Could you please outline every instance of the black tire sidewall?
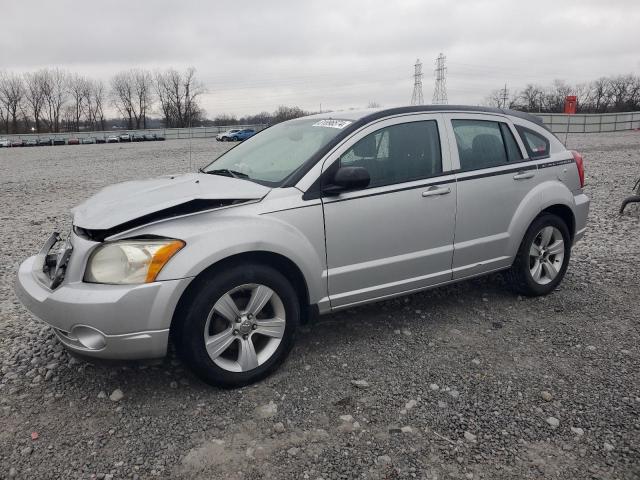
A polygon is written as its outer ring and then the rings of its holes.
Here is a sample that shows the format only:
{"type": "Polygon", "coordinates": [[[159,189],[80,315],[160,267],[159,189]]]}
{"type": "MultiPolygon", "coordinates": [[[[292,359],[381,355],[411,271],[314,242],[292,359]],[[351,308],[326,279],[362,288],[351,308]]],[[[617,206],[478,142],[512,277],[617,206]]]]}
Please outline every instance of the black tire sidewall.
{"type": "Polygon", "coordinates": [[[181,320],[178,344],[178,350],[182,357],[199,377],[209,384],[226,388],[231,388],[247,385],[263,379],[271,373],[283,362],[293,345],[300,316],[300,304],[295,290],[287,279],[281,273],[269,266],[245,264],[240,264],[221,271],[212,271],[199,279],[195,294],[191,298],[191,302],[185,315],[181,320]],[[283,302],[286,315],[286,325],[282,341],[272,356],[263,364],[248,372],[230,372],[220,367],[213,362],[207,353],[204,342],[204,329],[208,315],[218,299],[227,292],[238,285],[256,283],[264,285],[275,291],[283,302]]]}
{"type": "Polygon", "coordinates": [[[571,237],[567,226],[563,220],[557,216],[552,214],[545,214],[538,217],[530,226],[521,245],[519,255],[521,255],[521,259],[519,267],[523,270],[519,273],[524,280],[529,294],[537,296],[548,294],[556,288],[562,280],[565,274],[569,264],[571,252],[571,237]],[[565,247],[564,257],[562,266],[557,276],[549,283],[542,285],[536,282],[532,276],[529,267],[529,253],[532,243],[540,231],[547,226],[551,226],[557,228],[561,233],[565,247]]]}

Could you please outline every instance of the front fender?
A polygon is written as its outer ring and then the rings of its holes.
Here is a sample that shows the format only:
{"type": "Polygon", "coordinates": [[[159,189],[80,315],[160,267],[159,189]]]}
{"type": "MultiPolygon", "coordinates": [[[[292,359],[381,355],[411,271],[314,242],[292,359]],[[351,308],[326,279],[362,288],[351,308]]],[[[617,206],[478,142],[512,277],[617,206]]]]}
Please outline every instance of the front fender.
{"type": "Polygon", "coordinates": [[[324,252],[319,252],[312,244],[309,238],[290,224],[274,216],[266,215],[245,216],[241,215],[220,215],[210,221],[194,221],[195,217],[179,219],[151,229],[148,233],[185,240],[187,245],[167,263],[158,276],[158,280],[164,280],[190,277],[194,277],[212,265],[231,256],[243,253],[262,251],[282,255],[298,266],[306,281],[311,303],[316,303],[326,295],[326,280],[323,280],[325,269],[324,252]]]}
{"type": "Polygon", "coordinates": [[[575,217],[575,200],[573,195],[565,185],[558,181],[549,180],[539,184],[530,191],[527,194],[520,203],[513,217],[509,226],[509,237],[508,252],[514,258],[525,234],[529,226],[538,215],[545,209],[554,205],[564,205],[571,209],[575,217]]]}

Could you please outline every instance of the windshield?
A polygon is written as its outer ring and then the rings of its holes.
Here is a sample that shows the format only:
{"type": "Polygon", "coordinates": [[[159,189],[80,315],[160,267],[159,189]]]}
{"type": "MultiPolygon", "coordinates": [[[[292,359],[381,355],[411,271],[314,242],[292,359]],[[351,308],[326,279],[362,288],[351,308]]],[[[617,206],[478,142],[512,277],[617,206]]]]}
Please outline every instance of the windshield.
{"type": "Polygon", "coordinates": [[[220,156],[201,171],[205,173],[218,174],[240,177],[270,186],[278,186],[291,174],[299,168],[319,150],[330,142],[351,121],[307,119],[302,119],[276,125],[256,134],[220,156]]]}

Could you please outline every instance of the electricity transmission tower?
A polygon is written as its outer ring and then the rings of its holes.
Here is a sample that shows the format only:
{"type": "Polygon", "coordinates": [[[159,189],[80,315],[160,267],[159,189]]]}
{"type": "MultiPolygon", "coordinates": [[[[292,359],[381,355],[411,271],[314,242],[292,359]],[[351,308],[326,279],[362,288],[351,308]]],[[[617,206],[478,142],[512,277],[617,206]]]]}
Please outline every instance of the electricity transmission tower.
{"type": "Polygon", "coordinates": [[[504,88],[500,90],[499,97],[499,102],[500,108],[508,108],[509,90],[507,89],[507,85],[505,84],[504,88]]]}
{"type": "Polygon", "coordinates": [[[420,105],[424,104],[422,84],[422,79],[423,75],[422,70],[422,64],[418,58],[414,66],[414,88],[411,101],[411,105],[420,105]]]}
{"type": "Polygon", "coordinates": [[[445,65],[446,58],[441,52],[436,60],[435,75],[436,79],[432,102],[434,104],[448,104],[446,85],[446,71],[447,69],[445,65]]]}

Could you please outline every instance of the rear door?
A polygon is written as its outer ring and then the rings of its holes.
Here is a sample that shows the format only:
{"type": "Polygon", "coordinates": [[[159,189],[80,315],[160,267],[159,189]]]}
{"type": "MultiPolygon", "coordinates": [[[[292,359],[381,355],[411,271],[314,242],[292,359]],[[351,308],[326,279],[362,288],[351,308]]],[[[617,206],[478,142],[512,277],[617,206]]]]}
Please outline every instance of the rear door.
{"type": "Polygon", "coordinates": [[[456,203],[456,186],[451,167],[447,138],[441,114],[422,114],[400,117],[381,121],[364,129],[337,151],[325,163],[324,170],[345,166],[360,166],[367,169],[372,179],[368,188],[323,198],[329,292],[332,307],[341,307],[418,289],[450,280],[456,203]]]}
{"type": "Polygon", "coordinates": [[[453,278],[458,279],[507,267],[513,260],[508,250],[509,238],[509,226],[520,203],[537,182],[537,167],[529,162],[523,145],[514,127],[507,117],[485,114],[447,114],[447,123],[452,141],[452,156],[457,168],[457,213],[453,262],[453,278]]]}

